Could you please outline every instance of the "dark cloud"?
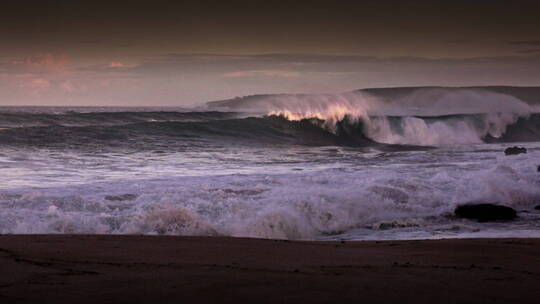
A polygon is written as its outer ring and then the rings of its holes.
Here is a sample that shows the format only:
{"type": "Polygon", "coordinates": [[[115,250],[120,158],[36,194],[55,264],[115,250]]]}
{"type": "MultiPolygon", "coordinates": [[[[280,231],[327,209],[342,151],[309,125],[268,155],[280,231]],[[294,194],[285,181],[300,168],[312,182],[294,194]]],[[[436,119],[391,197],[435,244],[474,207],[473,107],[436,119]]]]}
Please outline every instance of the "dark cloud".
{"type": "Polygon", "coordinates": [[[522,50],[517,51],[518,53],[529,54],[540,54],[540,48],[536,49],[532,49],[522,50]]]}
{"type": "Polygon", "coordinates": [[[85,41],[80,41],[81,44],[101,44],[102,42],[102,40],[83,40],[85,41]]]}
{"type": "Polygon", "coordinates": [[[509,44],[523,46],[540,46],[540,40],[523,40],[519,41],[510,41],[509,44]]]}
{"type": "Polygon", "coordinates": [[[0,34],[2,38],[0,60],[0,100],[19,100],[34,104],[59,101],[93,104],[183,104],[193,101],[199,102],[245,94],[288,92],[334,92],[367,87],[441,85],[540,85],[540,54],[536,52],[540,35],[540,1],[471,0],[437,1],[431,0],[325,1],[321,0],[301,1],[234,0],[224,1],[196,0],[178,1],[168,0],[66,1],[29,1],[5,1],[0,10],[0,34]]]}
{"type": "MultiPolygon", "coordinates": [[[[505,56],[458,58],[430,58],[406,56],[398,57],[352,56],[309,54],[176,54],[169,54],[145,59],[140,64],[130,67],[126,67],[123,71],[137,73],[158,73],[166,71],[169,73],[174,72],[182,73],[187,71],[196,70],[200,72],[219,72],[245,69],[254,70],[262,68],[285,69],[299,71],[317,71],[321,69],[325,71],[349,71],[367,67],[379,68],[387,66],[445,66],[449,68],[461,66],[474,67],[488,67],[492,68],[514,66],[527,66],[540,64],[540,56],[505,56]]],[[[111,69],[95,68],[89,69],[109,71],[111,69]]]]}
{"type": "Polygon", "coordinates": [[[401,56],[462,57],[510,54],[514,50],[493,47],[484,41],[511,41],[512,37],[520,37],[519,43],[539,37],[540,24],[537,20],[540,13],[540,1],[518,0],[514,1],[488,0],[467,1],[463,0],[445,1],[422,0],[396,1],[387,0],[371,1],[273,1],[251,0],[210,1],[206,0],[178,1],[155,0],[151,2],[139,0],[123,1],[36,1],[5,1],[0,12],[0,34],[4,53],[63,51],[76,53],[82,56],[107,56],[113,48],[123,44],[131,47],[122,50],[124,55],[154,55],[166,52],[255,53],[296,53],[355,54],[369,56],[401,56]],[[465,44],[469,46],[465,51],[460,46],[465,44]]]}

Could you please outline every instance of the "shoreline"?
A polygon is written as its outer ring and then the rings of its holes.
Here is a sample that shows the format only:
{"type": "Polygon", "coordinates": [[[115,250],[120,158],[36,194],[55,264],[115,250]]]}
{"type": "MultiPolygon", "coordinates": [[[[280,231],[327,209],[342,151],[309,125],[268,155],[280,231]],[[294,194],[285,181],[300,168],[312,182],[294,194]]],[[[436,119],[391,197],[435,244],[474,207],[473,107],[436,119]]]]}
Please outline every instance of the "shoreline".
{"type": "Polygon", "coordinates": [[[409,241],[295,241],[218,237],[139,236],[130,235],[0,235],[0,302],[5,303],[176,303],[180,302],[215,303],[235,303],[241,302],[282,303],[304,302],[315,303],[356,303],[360,300],[370,303],[386,303],[392,301],[423,303],[537,303],[540,298],[540,238],[530,238],[413,240],[409,241]]]}

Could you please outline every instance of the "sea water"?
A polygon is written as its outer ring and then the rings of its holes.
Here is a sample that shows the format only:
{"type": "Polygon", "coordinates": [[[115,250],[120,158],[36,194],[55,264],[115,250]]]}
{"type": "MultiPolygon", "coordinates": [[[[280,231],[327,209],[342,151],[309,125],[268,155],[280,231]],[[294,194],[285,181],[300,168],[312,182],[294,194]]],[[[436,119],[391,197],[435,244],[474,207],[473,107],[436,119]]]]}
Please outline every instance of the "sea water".
{"type": "Polygon", "coordinates": [[[183,109],[177,108],[72,108],[5,107],[0,109],[0,233],[160,234],[253,237],[309,240],[416,239],[459,237],[540,237],[540,211],[533,208],[540,204],[540,150],[539,117],[532,107],[522,102],[493,95],[467,92],[457,98],[479,98],[488,106],[474,108],[464,104],[452,107],[421,105],[421,109],[376,102],[371,96],[331,95],[316,96],[280,95],[259,98],[245,107],[245,100],[232,100],[233,104],[244,103],[244,107],[183,109]],[[483,223],[457,218],[453,212],[457,205],[476,202],[501,204],[518,210],[516,221],[483,223]],[[506,156],[503,149],[515,145],[527,147],[527,154],[506,156]]]}

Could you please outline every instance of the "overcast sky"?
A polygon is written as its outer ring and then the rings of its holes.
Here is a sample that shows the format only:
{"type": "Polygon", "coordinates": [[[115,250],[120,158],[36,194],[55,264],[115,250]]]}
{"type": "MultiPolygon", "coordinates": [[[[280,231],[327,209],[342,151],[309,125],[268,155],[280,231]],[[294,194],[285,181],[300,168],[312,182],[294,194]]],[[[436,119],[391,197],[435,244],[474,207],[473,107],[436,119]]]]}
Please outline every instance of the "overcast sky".
{"type": "Polygon", "coordinates": [[[457,0],[447,1],[358,1],[269,1],[130,1],[11,1],[1,4],[0,17],[0,105],[188,105],[249,94],[292,92],[336,92],[371,87],[434,85],[518,85],[527,86],[540,85],[540,1],[457,0]]]}

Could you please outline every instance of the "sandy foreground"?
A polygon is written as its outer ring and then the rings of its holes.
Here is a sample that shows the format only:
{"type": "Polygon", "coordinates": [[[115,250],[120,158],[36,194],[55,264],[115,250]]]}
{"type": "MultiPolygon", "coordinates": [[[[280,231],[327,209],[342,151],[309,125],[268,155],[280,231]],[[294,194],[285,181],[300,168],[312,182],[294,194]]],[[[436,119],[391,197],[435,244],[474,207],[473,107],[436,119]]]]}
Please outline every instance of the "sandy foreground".
{"type": "Polygon", "coordinates": [[[245,303],[397,303],[540,303],[540,239],[484,239],[416,241],[346,242],[300,242],[251,239],[203,237],[111,236],[51,235],[0,235],[0,303],[245,303]]]}

